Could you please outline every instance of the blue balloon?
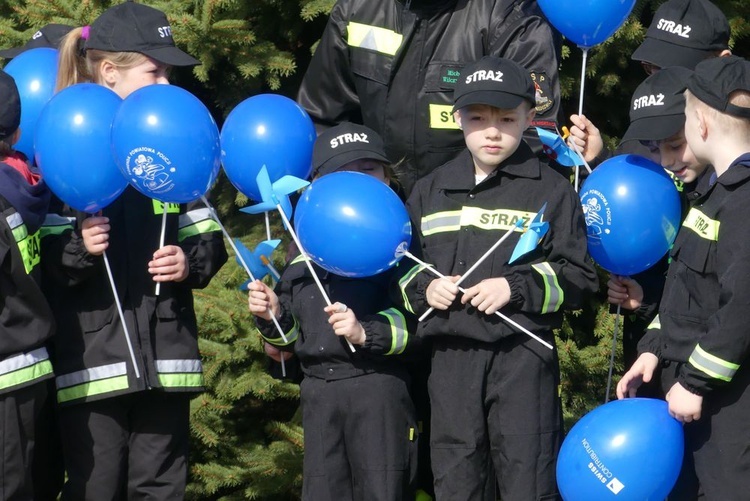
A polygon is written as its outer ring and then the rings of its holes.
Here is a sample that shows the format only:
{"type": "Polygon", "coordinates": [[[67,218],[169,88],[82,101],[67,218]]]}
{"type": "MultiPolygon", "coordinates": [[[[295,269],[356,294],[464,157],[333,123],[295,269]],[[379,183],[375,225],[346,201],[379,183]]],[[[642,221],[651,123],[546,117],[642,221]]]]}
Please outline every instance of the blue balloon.
{"type": "Polygon", "coordinates": [[[580,193],[587,229],[588,251],[594,261],[607,271],[619,275],[628,276],[642,271],[656,264],[670,248],[675,238],[681,222],[681,206],[678,193],[672,180],[663,168],[651,161],[637,155],[621,155],[609,159],[596,168],[583,184],[580,193]]]}
{"type": "Polygon", "coordinates": [[[21,102],[21,119],[20,124],[21,136],[18,142],[14,145],[14,149],[23,152],[30,159],[34,158],[34,137],[37,121],[42,110],[54,94],[56,83],[58,63],[58,50],[51,48],[35,48],[23,52],[13,59],[5,66],[4,71],[13,77],[18,88],[21,102]]]}
{"type": "Polygon", "coordinates": [[[538,0],[539,5],[551,24],[567,38],[582,48],[589,48],[606,40],[623,24],[635,5],[635,0],[538,0]]]}
{"type": "Polygon", "coordinates": [[[220,145],[218,128],[209,111],[200,100],[184,89],[171,85],[151,85],[136,90],[123,101],[114,119],[112,130],[112,143],[117,164],[130,184],[145,195],[163,202],[176,203],[186,203],[202,197],[213,184],[220,169],[220,145]]]}
{"type": "Polygon", "coordinates": [[[261,94],[246,99],[232,110],[223,125],[221,131],[222,163],[227,177],[240,192],[256,201],[261,201],[262,197],[256,181],[260,169],[265,165],[272,183],[287,175],[306,180],[310,176],[312,165],[312,150],[316,135],[313,123],[306,111],[291,99],[280,95],[270,94],[261,94]]]}
{"type": "Polygon", "coordinates": [[[294,227],[304,251],[322,268],[338,275],[350,277],[364,277],[381,273],[397,263],[403,257],[399,250],[407,248],[411,241],[411,228],[408,214],[402,202],[393,190],[381,181],[369,175],[356,172],[335,172],[316,179],[303,193],[297,205],[294,220],[294,227]]]}
{"type": "Polygon", "coordinates": [[[595,500],[634,501],[663,501],[676,482],[682,465],[684,446],[683,428],[681,424],[669,415],[666,401],[646,398],[631,398],[610,402],[591,411],[578,421],[568,433],[560,450],[556,468],[559,491],[565,501],[588,501],[595,500]]]}
{"type": "Polygon", "coordinates": [[[89,213],[94,213],[104,208],[117,198],[127,186],[127,181],[122,175],[116,164],[112,153],[110,136],[113,119],[122,101],[118,95],[104,86],[88,83],[82,83],[63,89],[48,102],[38,118],[34,140],[35,158],[44,178],[52,191],[65,203],[77,210],[89,213]]]}

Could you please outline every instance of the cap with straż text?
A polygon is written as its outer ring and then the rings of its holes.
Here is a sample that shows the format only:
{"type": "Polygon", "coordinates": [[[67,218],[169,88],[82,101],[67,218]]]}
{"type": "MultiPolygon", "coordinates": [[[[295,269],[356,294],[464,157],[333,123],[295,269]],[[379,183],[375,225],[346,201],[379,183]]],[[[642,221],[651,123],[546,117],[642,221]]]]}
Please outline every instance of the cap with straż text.
{"type": "Polygon", "coordinates": [[[462,70],[454,91],[454,111],[469,105],[480,104],[491,106],[501,109],[514,109],[526,100],[533,108],[536,104],[535,95],[535,88],[529,72],[517,63],[508,59],[492,56],[487,56],[465,66],[462,70]]]}
{"type": "Polygon", "coordinates": [[[363,125],[346,122],[325,130],[319,135],[314,144],[313,151],[313,177],[321,176],[334,172],[345,165],[356,160],[369,159],[389,163],[382,138],[373,130],[363,125]]]}

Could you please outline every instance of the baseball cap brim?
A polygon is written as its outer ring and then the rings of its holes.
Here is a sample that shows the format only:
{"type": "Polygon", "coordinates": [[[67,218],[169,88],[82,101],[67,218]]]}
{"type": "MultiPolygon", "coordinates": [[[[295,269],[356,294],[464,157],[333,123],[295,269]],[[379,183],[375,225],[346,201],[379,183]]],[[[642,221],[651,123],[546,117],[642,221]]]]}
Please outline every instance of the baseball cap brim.
{"type": "Polygon", "coordinates": [[[355,151],[347,151],[329,158],[313,171],[313,176],[322,176],[334,172],[345,165],[356,160],[369,159],[381,161],[387,163],[391,163],[386,157],[379,153],[373,151],[361,150],[357,150],[355,151]]]}
{"type": "Polygon", "coordinates": [[[716,51],[696,49],[674,44],[653,38],[646,37],[641,45],[632,54],[631,59],[637,61],[650,63],[662,68],[673,66],[678,66],[690,69],[694,69],[697,64],[712,55],[716,51]]]}
{"type": "Polygon", "coordinates": [[[159,62],[172,66],[195,66],[202,63],[175,46],[167,46],[158,48],[139,51],[143,54],[159,62]]]}
{"type": "Polygon", "coordinates": [[[646,117],[633,121],[622,138],[622,142],[633,140],[650,141],[657,141],[666,139],[676,134],[685,127],[685,114],[673,115],[646,117]]]}
{"type": "Polygon", "coordinates": [[[11,59],[17,56],[25,50],[25,46],[20,46],[22,47],[8,48],[10,49],[0,50],[0,58],[11,59]]]}
{"type": "Polygon", "coordinates": [[[470,105],[486,105],[501,109],[513,109],[520,105],[526,99],[519,95],[498,91],[481,90],[467,93],[460,97],[454,104],[453,111],[455,111],[470,105]]]}

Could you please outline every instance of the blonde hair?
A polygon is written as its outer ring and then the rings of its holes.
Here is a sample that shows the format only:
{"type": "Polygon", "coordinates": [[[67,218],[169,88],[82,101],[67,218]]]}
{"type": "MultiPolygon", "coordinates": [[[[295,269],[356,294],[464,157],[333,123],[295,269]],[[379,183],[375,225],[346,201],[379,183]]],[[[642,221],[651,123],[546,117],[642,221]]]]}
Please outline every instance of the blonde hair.
{"type": "Polygon", "coordinates": [[[113,52],[90,49],[84,52],[82,48],[83,41],[82,36],[83,28],[75,28],[66,35],[60,45],[59,50],[58,72],[56,84],[56,92],[75,84],[85,82],[102,83],[99,69],[104,61],[108,61],[120,69],[126,69],[134,67],[148,59],[145,55],[135,52],[113,52]]]}
{"type": "MultiPolygon", "coordinates": [[[[708,105],[688,90],[685,91],[686,103],[686,107],[694,107],[701,110],[707,118],[722,134],[731,137],[740,137],[744,140],[750,136],[750,119],[734,116],[716,109],[708,105]]],[[[731,93],[729,97],[729,103],[739,107],[750,108],[750,92],[743,90],[736,90],[731,93]]]]}

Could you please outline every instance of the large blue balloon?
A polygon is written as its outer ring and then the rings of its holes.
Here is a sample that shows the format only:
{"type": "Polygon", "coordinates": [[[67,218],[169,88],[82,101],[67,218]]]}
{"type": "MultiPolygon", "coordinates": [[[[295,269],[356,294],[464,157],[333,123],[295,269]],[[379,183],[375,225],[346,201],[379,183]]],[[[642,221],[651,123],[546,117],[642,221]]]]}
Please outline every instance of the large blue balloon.
{"type": "Polygon", "coordinates": [[[30,158],[34,158],[34,137],[37,121],[42,110],[54,94],[57,76],[58,58],[58,50],[51,48],[35,48],[23,52],[13,59],[5,66],[4,71],[13,77],[19,90],[21,105],[21,120],[20,124],[21,136],[18,142],[14,145],[15,149],[24,153],[30,158]]]}
{"type": "Polygon", "coordinates": [[[372,176],[356,172],[335,172],[317,179],[306,189],[297,205],[294,220],[294,226],[303,249],[321,267],[338,275],[352,277],[363,277],[378,274],[393,266],[402,256],[398,249],[408,248],[411,240],[411,229],[408,214],[399,197],[385,184],[372,176]]]}
{"type": "Polygon", "coordinates": [[[606,40],[623,24],[635,5],[635,0],[538,0],[539,5],[550,22],[567,38],[582,48],[589,48],[606,40]]]}
{"type": "Polygon", "coordinates": [[[678,193],[673,182],[663,168],[651,161],[637,155],[620,155],[603,162],[583,183],[580,194],[587,227],[588,250],[593,259],[603,268],[615,274],[626,276],[640,272],[652,266],[662,258],[674,242],[681,220],[681,206],[678,193]]]}
{"type": "Polygon", "coordinates": [[[144,194],[163,202],[186,203],[202,197],[213,184],[220,169],[220,145],[218,128],[208,109],[194,96],[182,88],[170,85],[151,85],[137,90],[128,96],[122,103],[114,119],[112,131],[112,143],[117,163],[129,183],[144,194]]]}
{"type": "Polygon", "coordinates": [[[233,109],[224,123],[221,131],[222,163],[228,178],[239,191],[253,200],[261,201],[262,197],[256,181],[260,169],[265,165],[272,183],[287,175],[306,180],[310,176],[313,144],[316,138],[315,128],[308,114],[292,100],[284,96],[272,94],[261,94],[246,99],[233,109]]]}
{"type": "Polygon", "coordinates": [[[557,462],[557,481],[560,492],[565,501],[650,501],[663,501],[674,485],[682,465],[684,442],[682,425],[668,414],[666,401],[646,398],[631,398],[610,402],[589,412],[574,425],[564,440],[557,462]]]}
{"type": "Polygon", "coordinates": [[[108,88],[96,84],[82,83],[63,89],[50,100],[41,112],[37,122],[34,144],[36,162],[51,190],[63,201],[77,210],[89,213],[97,212],[108,205],[120,195],[127,185],[127,181],[116,165],[111,147],[111,129],[113,120],[122,100],[108,88]]]}

